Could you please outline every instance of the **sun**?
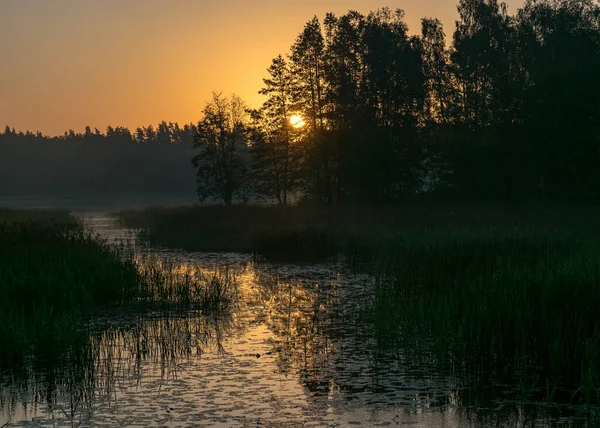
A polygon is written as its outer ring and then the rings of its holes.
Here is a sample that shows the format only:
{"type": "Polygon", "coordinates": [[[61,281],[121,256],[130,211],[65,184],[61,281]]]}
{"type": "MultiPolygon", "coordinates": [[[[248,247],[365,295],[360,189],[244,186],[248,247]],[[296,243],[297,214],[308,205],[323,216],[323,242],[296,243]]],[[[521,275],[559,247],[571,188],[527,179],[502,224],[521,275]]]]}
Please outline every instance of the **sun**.
{"type": "Polygon", "coordinates": [[[305,124],[304,120],[302,118],[300,115],[292,115],[290,118],[290,124],[295,128],[300,128],[304,126],[305,124]]]}

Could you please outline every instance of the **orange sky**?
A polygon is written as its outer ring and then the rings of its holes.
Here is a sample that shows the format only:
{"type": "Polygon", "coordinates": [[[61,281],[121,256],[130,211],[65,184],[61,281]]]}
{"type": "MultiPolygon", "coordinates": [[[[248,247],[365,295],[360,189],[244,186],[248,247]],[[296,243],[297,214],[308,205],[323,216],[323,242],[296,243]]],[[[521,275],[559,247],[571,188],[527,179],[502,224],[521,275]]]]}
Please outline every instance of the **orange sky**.
{"type": "MultiPolygon", "coordinates": [[[[7,124],[19,130],[38,130],[54,136],[72,128],[79,132],[87,125],[104,130],[107,125],[135,127],[165,120],[184,123],[197,121],[204,105],[213,90],[237,93],[252,106],[259,106],[262,98],[257,94],[271,60],[280,53],[286,53],[305,23],[316,14],[321,20],[329,10],[340,15],[351,9],[363,12],[385,6],[404,9],[410,32],[418,32],[421,18],[429,15],[441,19],[445,26],[447,35],[451,37],[456,17],[456,0],[306,0],[293,2],[286,0],[0,0],[0,131],[7,124]]],[[[510,12],[514,12],[523,0],[512,0],[510,12]]]]}

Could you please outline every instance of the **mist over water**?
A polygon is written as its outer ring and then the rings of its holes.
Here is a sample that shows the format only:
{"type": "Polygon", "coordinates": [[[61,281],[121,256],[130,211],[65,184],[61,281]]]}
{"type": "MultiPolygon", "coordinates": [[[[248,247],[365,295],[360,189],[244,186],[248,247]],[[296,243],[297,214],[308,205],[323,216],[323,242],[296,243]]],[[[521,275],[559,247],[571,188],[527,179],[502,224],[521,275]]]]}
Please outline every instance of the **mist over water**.
{"type": "Polygon", "coordinates": [[[130,194],[115,193],[101,194],[82,194],[60,195],[45,194],[24,196],[0,197],[0,206],[15,209],[52,209],[65,210],[77,213],[95,213],[114,212],[126,209],[136,209],[154,206],[173,206],[193,204],[197,199],[194,192],[130,194]]]}

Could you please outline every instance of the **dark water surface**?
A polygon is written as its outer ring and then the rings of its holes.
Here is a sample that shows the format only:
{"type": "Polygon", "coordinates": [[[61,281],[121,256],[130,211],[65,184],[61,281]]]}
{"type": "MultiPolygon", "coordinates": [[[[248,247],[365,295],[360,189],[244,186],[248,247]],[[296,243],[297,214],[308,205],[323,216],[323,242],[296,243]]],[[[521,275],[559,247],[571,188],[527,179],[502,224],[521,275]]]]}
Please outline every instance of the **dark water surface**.
{"type": "MultiPolygon", "coordinates": [[[[415,355],[402,347],[381,346],[385,339],[362,314],[368,310],[374,278],[363,274],[352,274],[330,264],[255,264],[249,255],[193,253],[139,247],[137,251],[150,253],[175,261],[177,268],[187,272],[209,273],[226,268],[235,275],[237,287],[235,304],[231,313],[207,316],[197,313],[172,315],[127,313],[122,310],[95,314],[89,349],[83,359],[72,357],[72,364],[59,374],[32,370],[25,373],[2,373],[0,377],[0,426],[126,426],[311,427],[394,426],[429,427],[549,427],[586,426],[573,416],[580,410],[575,407],[523,402],[518,389],[484,377],[468,380],[455,371],[451,374],[440,372],[431,358],[415,355]]],[[[111,218],[101,213],[82,214],[89,226],[111,241],[131,237],[131,232],[116,226],[111,218]]]]}

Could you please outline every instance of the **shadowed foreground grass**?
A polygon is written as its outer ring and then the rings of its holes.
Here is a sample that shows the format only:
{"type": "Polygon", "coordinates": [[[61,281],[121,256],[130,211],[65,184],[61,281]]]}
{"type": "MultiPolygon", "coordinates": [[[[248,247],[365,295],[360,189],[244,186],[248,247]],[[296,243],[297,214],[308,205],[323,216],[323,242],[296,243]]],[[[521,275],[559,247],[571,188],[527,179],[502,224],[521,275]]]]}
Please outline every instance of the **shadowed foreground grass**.
{"type": "Polygon", "coordinates": [[[527,387],[558,384],[572,389],[583,384],[590,388],[578,397],[600,401],[600,320],[598,316],[600,300],[600,245],[593,240],[556,233],[546,234],[523,230],[501,231],[474,232],[401,234],[389,237],[385,247],[378,250],[381,259],[376,261],[374,273],[377,277],[375,297],[367,316],[375,325],[383,349],[401,346],[431,350],[443,365],[461,367],[473,373],[497,373],[517,378],[527,387]],[[424,334],[431,340],[423,341],[424,334]]]}
{"type": "Polygon", "coordinates": [[[353,270],[370,272],[377,277],[375,296],[364,316],[374,324],[379,346],[383,349],[406,348],[432,355],[442,364],[481,373],[494,373],[515,377],[521,383],[524,393],[535,386],[547,385],[549,396],[555,385],[567,387],[574,393],[572,399],[588,402],[600,402],[600,242],[600,210],[587,207],[466,207],[422,206],[392,210],[308,207],[214,207],[157,208],[118,213],[121,220],[126,226],[143,229],[142,235],[151,243],[191,250],[244,251],[277,260],[318,260],[334,257],[353,270]]]}
{"type": "Polygon", "coordinates": [[[228,277],[201,278],[179,274],[152,260],[140,263],[126,246],[110,245],[85,230],[74,218],[63,212],[18,212],[2,209],[0,218],[0,363],[10,363],[33,355],[37,358],[54,358],[75,342],[88,340],[86,329],[92,312],[106,306],[127,305],[140,309],[163,307],[176,307],[184,309],[217,310],[226,303],[233,279],[228,277]]]}

